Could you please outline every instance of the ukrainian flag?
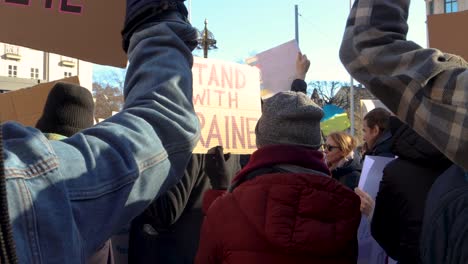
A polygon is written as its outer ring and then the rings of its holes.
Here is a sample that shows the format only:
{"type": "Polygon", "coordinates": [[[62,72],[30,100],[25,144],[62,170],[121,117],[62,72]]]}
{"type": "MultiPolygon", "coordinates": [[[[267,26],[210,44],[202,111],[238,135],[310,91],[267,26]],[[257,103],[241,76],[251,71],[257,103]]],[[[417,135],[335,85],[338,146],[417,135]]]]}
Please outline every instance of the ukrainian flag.
{"type": "Polygon", "coordinates": [[[347,114],[344,110],[334,105],[324,105],[323,109],[325,113],[324,117],[321,121],[321,128],[325,136],[329,135],[330,133],[335,132],[343,131],[349,128],[351,124],[347,114]]]}

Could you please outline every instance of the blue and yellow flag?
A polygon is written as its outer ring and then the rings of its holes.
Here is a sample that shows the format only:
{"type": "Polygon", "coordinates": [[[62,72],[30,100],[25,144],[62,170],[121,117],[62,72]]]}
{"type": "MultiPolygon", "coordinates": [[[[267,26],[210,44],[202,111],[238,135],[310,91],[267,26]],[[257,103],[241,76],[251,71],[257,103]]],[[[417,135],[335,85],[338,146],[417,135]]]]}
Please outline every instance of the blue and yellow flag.
{"type": "Polygon", "coordinates": [[[343,131],[349,128],[351,124],[349,119],[347,113],[342,113],[340,114],[336,114],[330,118],[322,122],[321,123],[321,128],[325,136],[326,136],[333,132],[338,132],[343,131]]]}

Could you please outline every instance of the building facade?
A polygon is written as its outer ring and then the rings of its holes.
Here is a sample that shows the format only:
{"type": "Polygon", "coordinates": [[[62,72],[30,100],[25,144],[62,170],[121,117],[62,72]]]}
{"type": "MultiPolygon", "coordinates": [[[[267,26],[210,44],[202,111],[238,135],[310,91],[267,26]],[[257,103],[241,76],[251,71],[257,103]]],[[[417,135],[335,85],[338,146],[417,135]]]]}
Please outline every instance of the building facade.
{"type": "Polygon", "coordinates": [[[77,59],[46,52],[36,50],[28,48],[4,43],[0,43],[0,90],[5,91],[9,91],[31,86],[38,83],[53,81],[73,76],[78,76],[80,80],[81,85],[91,90],[92,89],[93,69],[92,63],[82,61],[77,59]]]}
{"type": "Polygon", "coordinates": [[[451,13],[468,10],[468,0],[425,0],[426,2],[427,11],[427,15],[451,13]]]}

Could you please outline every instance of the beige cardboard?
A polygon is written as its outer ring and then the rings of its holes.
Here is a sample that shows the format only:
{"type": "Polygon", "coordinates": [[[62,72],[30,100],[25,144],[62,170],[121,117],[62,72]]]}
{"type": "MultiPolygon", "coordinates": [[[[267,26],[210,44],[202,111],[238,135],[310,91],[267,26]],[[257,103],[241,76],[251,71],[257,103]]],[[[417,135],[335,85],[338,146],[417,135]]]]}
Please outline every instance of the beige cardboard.
{"type": "Polygon", "coordinates": [[[0,42],[13,44],[72,57],[95,63],[120,67],[125,67],[127,61],[126,56],[122,49],[120,32],[123,26],[125,11],[125,1],[119,0],[95,0],[91,1],[83,0],[1,0],[0,5],[0,42]],[[29,3],[29,5],[7,3],[10,2],[20,2],[29,3]],[[51,8],[45,8],[48,2],[52,3],[51,8]],[[81,11],[75,14],[69,10],[81,11]],[[62,11],[67,9],[69,12],[62,11]]]}
{"type": "Polygon", "coordinates": [[[260,73],[258,68],[246,65],[210,59],[195,58],[193,70],[193,99],[195,108],[201,124],[201,138],[193,153],[206,153],[211,148],[220,145],[224,147],[225,153],[242,154],[250,154],[256,150],[255,126],[261,114],[260,95],[260,73]]]}
{"type": "Polygon", "coordinates": [[[428,16],[428,21],[429,47],[443,50],[441,51],[459,55],[468,61],[468,34],[465,33],[465,28],[468,24],[468,11],[466,11],[453,13],[433,15],[428,16]]]}
{"type": "Polygon", "coordinates": [[[78,76],[68,78],[48,83],[41,84],[28,88],[21,89],[16,91],[0,94],[0,122],[15,121],[27,126],[34,126],[42,114],[47,97],[50,91],[57,82],[65,82],[79,84],[78,76]]]}

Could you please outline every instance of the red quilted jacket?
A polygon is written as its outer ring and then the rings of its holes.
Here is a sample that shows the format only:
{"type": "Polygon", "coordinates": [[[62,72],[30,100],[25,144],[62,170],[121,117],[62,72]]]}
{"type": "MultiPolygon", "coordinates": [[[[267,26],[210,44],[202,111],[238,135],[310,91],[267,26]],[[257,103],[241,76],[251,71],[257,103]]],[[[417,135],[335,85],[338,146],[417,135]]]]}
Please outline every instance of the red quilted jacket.
{"type": "Polygon", "coordinates": [[[360,220],[360,200],[353,192],[329,176],[330,172],[322,160],[322,153],[298,147],[284,146],[269,146],[261,149],[253,154],[249,163],[237,176],[234,182],[242,181],[252,171],[277,164],[289,164],[316,171],[316,173],[273,173],[257,176],[242,183],[231,192],[222,193],[210,206],[211,200],[221,193],[212,191],[205,194],[205,203],[206,216],[203,224],[200,243],[196,263],[202,264],[219,263],[237,263],[241,264],[258,263],[316,263],[320,264],[357,263],[357,230],[360,220]]]}

